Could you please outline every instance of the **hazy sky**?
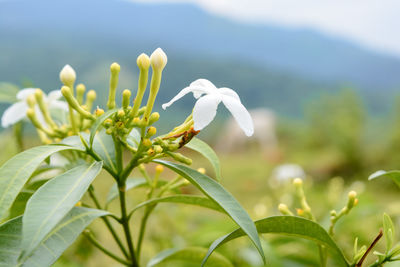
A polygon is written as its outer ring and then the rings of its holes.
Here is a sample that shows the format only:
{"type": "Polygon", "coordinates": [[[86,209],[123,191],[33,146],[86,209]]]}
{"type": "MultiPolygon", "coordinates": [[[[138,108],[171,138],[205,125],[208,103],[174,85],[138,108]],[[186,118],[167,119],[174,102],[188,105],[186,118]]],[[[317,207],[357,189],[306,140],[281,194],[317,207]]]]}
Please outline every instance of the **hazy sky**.
{"type": "Polygon", "coordinates": [[[237,20],[260,23],[273,23],[293,27],[309,27],[326,33],[344,37],[362,44],[367,47],[389,53],[394,53],[400,56],[400,0],[131,0],[129,1],[152,2],[190,2],[196,4],[210,12],[237,20]]]}

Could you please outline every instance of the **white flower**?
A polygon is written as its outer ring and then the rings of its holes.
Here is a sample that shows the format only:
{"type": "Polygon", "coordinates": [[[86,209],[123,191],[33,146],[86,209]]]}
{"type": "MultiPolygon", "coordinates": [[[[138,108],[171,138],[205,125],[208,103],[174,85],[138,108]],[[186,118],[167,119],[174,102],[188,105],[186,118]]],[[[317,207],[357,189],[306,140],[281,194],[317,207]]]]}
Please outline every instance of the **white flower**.
{"type": "Polygon", "coordinates": [[[216,114],[218,105],[222,101],[225,106],[231,113],[241,128],[247,136],[251,136],[254,132],[254,128],[252,119],[247,109],[243,106],[237,93],[231,89],[227,88],[218,88],[211,82],[205,79],[198,79],[190,84],[190,86],[183,89],[170,101],[162,105],[163,109],[165,109],[182,97],[190,92],[192,92],[195,98],[198,99],[193,109],[194,130],[200,130],[207,126],[214,118],[216,114]]]}
{"type": "MultiPolygon", "coordinates": [[[[28,108],[27,99],[30,95],[35,94],[36,88],[27,88],[18,92],[16,96],[19,101],[15,103],[5,110],[2,116],[1,120],[1,124],[4,129],[16,123],[25,118],[28,108]]],[[[66,102],[61,101],[57,100],[62,97],[60,90],[54,90],[47,95],[49,96],[43,95],[45,103],[48,105],[49,109],[59,109],[63,110],[68,111],[68,106],[66,102]]],[[[43,117],[40,111],[38,106],[36,104],[35,110],[38,117],[39,121],[45,125],[43,117]]]]}
{"type": "Polygon", "coordinates": [[[150,61],[153,69],[163,70],[167,63],[167,57],[163,50],[161,48],[157,48],[151,55],[150,57],[150,61]]]}
{"type": "Polygon", "coordinates": [[[67,64],[67,65],[64,66],[60,73],[60,79],[63,84],[68,85],[73,85],[76,79],[76,74],[74,70],[71,66],[67,64]]]}

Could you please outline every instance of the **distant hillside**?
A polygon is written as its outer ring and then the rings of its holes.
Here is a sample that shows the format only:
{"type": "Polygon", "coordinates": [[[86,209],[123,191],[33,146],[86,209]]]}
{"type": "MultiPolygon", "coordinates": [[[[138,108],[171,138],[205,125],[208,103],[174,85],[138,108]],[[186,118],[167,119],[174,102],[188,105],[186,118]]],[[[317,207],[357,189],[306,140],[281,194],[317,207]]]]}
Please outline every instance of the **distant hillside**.
{"type": "Polygon", "coordinates": [[[195,6],[181,4],[163,5],[138,4],[125,1],[109,0],[35,0],[0,1],[0,80],[19,82],[25,77],[46,89],[53,89],[59,85],[58,72],[65,63],[71,63],[79,74],[79,81],[87,81],[88,87],[107,88],[108,67],[114,60],[122,64],[121,90],[125,87],[132,88],[136,86],[136,56],[143,51],[149,53],[159,45],[169,54],[169,60],[160,101],[166,100],[195,78],[204,77],[214,81],[217,85],[231,87],[239,90],[242,97],[250,106],[269,106],[283,113],[296,115],[301,112],[303,104],[322,92],[346,85],[356,86],[372,103],[386,91],[380,102],[389,99],[393,89],[400,85],[400,60],[363,49],[351,43],[325,36],[309,30],[293,30],[272,26],[256,26],[237,23],[208,14],[195,6]]]}

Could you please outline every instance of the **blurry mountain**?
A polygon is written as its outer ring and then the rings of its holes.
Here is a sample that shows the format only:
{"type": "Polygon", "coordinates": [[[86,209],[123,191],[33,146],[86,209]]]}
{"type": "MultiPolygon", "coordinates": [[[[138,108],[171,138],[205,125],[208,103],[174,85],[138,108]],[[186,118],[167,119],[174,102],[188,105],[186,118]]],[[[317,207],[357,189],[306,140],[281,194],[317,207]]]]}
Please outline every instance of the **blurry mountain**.
{"type": "MultiPolygon", "coordinates": [[[[334,90],[344,85],[358,88],[373,108],[379,109],[382,103],[391,97],[394,91],[400,84],[400,59],[368,50],[350,42],[305,29],[291,29],[274,26],[264,26],[239,23],[215,16],[189,4],[143,4],[114,0],[2,0],[0,4],[0,81],[20,82],[25,79],[49,91],[59,86],[58,73],[64,64],[69,63],[77,70],[80,82],[84,82],[91,88],[107,90],[108,67],[114,60],[122,64],[121,88],[135,88],[137,75],[136,58],[141,52],[151,53],[156,47],[162,47],[167,53],[169,58],[160,102],[168,99],[194,79],[202,77],[210,79],[218,86],[226,86],[238,90],[245,104],[252,106],[268,106],[286,114],[299,114],[302,106],[320,93],[334,90]]],[[[188,100],[177,105],[183,108],[188,100]]]]}

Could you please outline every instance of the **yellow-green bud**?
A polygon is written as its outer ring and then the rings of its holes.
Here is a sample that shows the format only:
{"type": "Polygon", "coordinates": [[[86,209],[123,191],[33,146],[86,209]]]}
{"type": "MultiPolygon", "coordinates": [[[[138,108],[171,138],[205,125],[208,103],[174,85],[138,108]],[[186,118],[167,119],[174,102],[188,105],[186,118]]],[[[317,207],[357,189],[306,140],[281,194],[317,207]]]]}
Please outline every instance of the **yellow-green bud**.
{"type": "Polygon", "coordinates": [[[162,153],[163,152],[163,148],[159,145],[155,145],[154,147],[154,151],[158,154],[162,153]]]}
{"type": "Polygon", "coordinates": [[[151,156],[155,155],[155,150],[152,148],[150,148],[147,152],[148,155],[151,156]]]}
{"type": "Polygon", "coordinates": [[[155,169],[156,173],[162,173],[164,171],[164,167],[162,165],[158,164],[159,165],[156,165],[155,169]]]}
{"type": "Polygon", "coordinates": [[[147,135],[145,136],[150,137],[155,135],[157,130],[156,129],[156,128],[152,126],[150,127],[149,127],[147,131],[147,135]]]}
{"type": "Polygon", "coordinates": [[[356,200],[357,193],[355,191],[351,191],[348,193],[348,197],[347,208],[348,210],[352,209],[358,202],[357,198],[356,200]],[[356,201],[357,199],[357,203],[356,201]]]}
{"type": "Polygon", "coordinates": [[[125,109],[127,109],[130,103],[131,91],[127,89],[126,88],[123,92],[122,103],[122,107],[125,109]]]}
{"type": "Polygon", "coordinates": [[[106,130],[106,134],[111,135],[113,132],[113,128],[110,128],[106,130]]]}
{"type": "Polygon", "coordinates": [[[71,66],[67,64],[67,65],[64,66],[60,73],[60,79],[63,84],[72,88],[73,85],[76,79],[76,74],[74,70],[71,66]]]}
{"type": "Polygon", "coordinates": [[[163,50],[160,48],[158,48],[151,54],[150,59],[151,65],[153,69],[154,70],[158,71],[162,71],[166,65],[167,63],[167,57],[163,50]]]}
{"type": "Polygon", "coordinates": [[[132,122],[132,126],[137,127],[140,125],[140,121],[141,121],[139,117],[135,117],[137,118],[134,118],[132,122]]]}
{"type": "Polygon", "coordinates": [[[137,64],[139,68],[139,69],[143,69],[145,70],[149,69],[150,65],[150,58],[144,53],[143,53],[139,55],[137,59],[137,64]]]}
{"type": "Polygon", "coordinates": [[[158,112],[155,112],[151,114],[148,122],[148,125],[150,125],[154,123],[159,120],[160,116],[158,112]]]}
{"type": "Polygon", "coordinates": [[[117,129],[121,130],[122,129],[126,126],[125,125],[122,121],[118,121],[115,125],[117,129]]]}
{"type": "Polygon", "coordinates": [[[32,95],[29,95],[27,99],[27,103],[30,108],[33,108],[35,106],[36,102],[35,96],[31,94],[32,95]]]}
{"type": "Polygon", "coordinates": [[[117,117],[121,119],[125,116],[125,112],[123,110],[119,110],[117,113],[117,117]]]}
{"type": "Polygon", "coordinates": [[[61,88],[61,92],[64,97],[67,101],[69,105],[84,117],[84,118],[92,120],[95,120],[95,117],[89,112],[83,109],[73,95],[71,90],[68,86],[64,86],[61,88]]]}
{"type": "Polygon", "coordinates": [[[106,119],[103,124],[104,127],[108,128],[112,125],[113,121],[110,119],[106,119]]]}
{"type": "Polygon", "coordinates": [[[151,140],[147,138],[143,139],[142,143],[144,147],[150,147],[152,144],[151,140]]]}
{"type": "Polygon", "coordinates": [[[86,101],[85,105],[87,106],[87,111],[91,112],[93,105],[94,102],[96,98],[96,92],[94,90],[90,90],[86,95],[86,101]]]}
{"type": "Polygon", "coordinates": [[[197,171],[202,174],[205,174],[206,172],[205,168],[198,168],[197,171]]]}
{"type": "Polygon", "coordinates": [[[84,84],[78,84],[76,87],[77,96],[77,100],[79,104],[83,104],[84,92],[85,94],[86,88],[84,84]]]}
{"type": "Polygon", "coordinates": [[[104,110],[100,108],[97,108],[95,112],[95,114],[98,118],[99,117],[104,114],[104,110]]]}
{"type": "Polygon", "coordinates": [[[183,155],[179,153],[169,152],[165,152],[174,159],[179,162],[181,162],[185,164],[190,165],[192,164],[192,160],[190,158],[186,157],[183,155]]]}
{"type": "Polygon", "coordinates": [[[282,203],[280,205],[279,203],[278,210],[284,215],[294,216],[293,215],[293,213],[289,210],[288,206],[282,203]]]}
{"type": "Polygon", "coordinates": [[[293,180],[293,185],[296,187],[301,187],[303,183],[302,179],[301,178],[297,178],[293,180]]]}
{"type": "Polygon", "coordinates": [[[42,101],[43,97],[43,91],[40,89],[36,89],[34,94],[37,102],[38,102],[42,101]]]}
{"type": "Polygon", "coordinates": [[[109,96],[107,104],[107,106],[109,109],[113,109],[115,106],[115,100],[116,90],[118,83],[118,77],[120,70],[120,65],[116,63],[112,63],[110,67],[111,72],[110,83],[109,96]]]}

